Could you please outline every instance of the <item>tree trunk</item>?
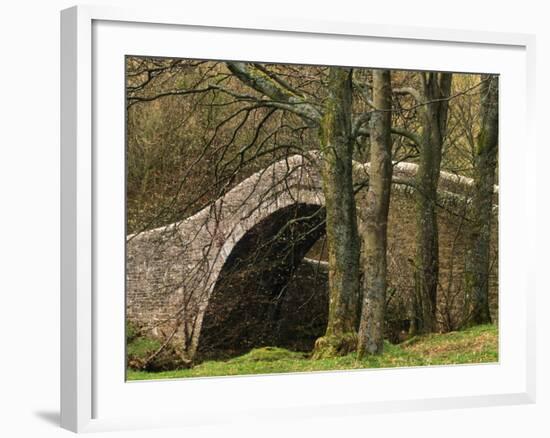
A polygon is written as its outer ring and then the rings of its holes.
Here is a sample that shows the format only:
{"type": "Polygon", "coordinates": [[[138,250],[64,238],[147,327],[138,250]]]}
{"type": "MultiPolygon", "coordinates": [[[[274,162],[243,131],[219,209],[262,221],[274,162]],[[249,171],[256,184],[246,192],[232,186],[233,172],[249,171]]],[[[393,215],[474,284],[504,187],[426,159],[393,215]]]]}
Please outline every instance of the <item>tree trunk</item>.
{"type": "Polygon", "coordinates": [[[371,118],[370,141],[370,158],[369,187],[365,197],[361,197],[359,213],[360,220],[359,225],[362,245],[363,289],[363,299],[362,312],[358,337],[358,357],[362,358],[366,354],[381,354],[383,349],[385,306],[387,283],[387,263],[386,259],[387,239],[387,224],[393,171],[391,154],[391,78],[389,70],[373,70],[373,100],[375,111],[371,118]]]}
{"type": "Polygon", "coordinates": [[[448,99],[450,95],[452,78],[452,73],[434,73],[422,73],[423,89],[422,97],[424,101],[419,108],[422,127],[422,144],[420,148],[419,167],[416,179],[416,220],[417,232],[415,266],[415,288],[413,317],[411,323],[411,334],[418,332],[433,332],[436,328],[436,316],[437,294],[439,271],[439,255],[438,232],[436,204],[437,206],[437,190],[439,179],[442,149],[447,127],[448,99]]]}
{"type": "Polygon", "coordinates": [[[352,177],[352,160],[353,144],[351,138],[352,70],[331,66],[329,74],[329,95],[325,103],[325,107],[320,129],[320,140],[322,156],[321,170],[326,207],[326,229],[329,269],[329,314],[326,335],[316,340],[313,357],[318,358],[344,355],[356,349],[357,338],[356,334],[359,316],[359,259],[360,245],[358,237],[355,202],[352,177]]]}
{"type": "Polygon", "coordinates": [[[471,229],[469,241],[470,248],[467,252],[465,264],[465,289],[469,310],[467,317],[467,324],[483,324],[491,322],[488,297],[489,285],[490,257],[490,242],[492,223],[493,198],[498,146],[498,76],[481,75],[481,112],[480,131],[476,139],[476,146],[474,157],[474,191],[472,201],[471,229]]]}

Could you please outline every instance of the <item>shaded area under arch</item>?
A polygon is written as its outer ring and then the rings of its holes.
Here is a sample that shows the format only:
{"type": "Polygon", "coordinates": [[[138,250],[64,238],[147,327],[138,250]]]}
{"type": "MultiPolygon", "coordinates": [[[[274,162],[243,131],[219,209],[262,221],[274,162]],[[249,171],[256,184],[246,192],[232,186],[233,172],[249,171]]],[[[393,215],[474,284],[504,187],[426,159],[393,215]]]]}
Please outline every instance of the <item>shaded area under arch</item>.
{"type": "MultiPolygon", "coordinates": [[[[256,347],[270,345],[286,346],[295,349],[309,349],[316,336],[323,331],[326,320],[320,317],[316,327],[304,328],[318,312],[309,307],[299,307],[311,297],[305,296],[300,289],[300,280],[313,271],[306,266],[297,271],[305,255],[324,233],[325,209],[317,205],[297,203],[278,210],[249,230],[235,246],[226,261],[215,285],[204,316],[197,354],[199,359],[212,357],[229,356],[242,353],[256,347]],[[297,275],[301,276],[299,280],[293,279],[297,275]]],[[[322,312],[325,306],[318,304],[327,301],[328,297],[318,297],[313,301],[322,312]]],[[[318,293],[326,295],[326,289],[320,288],[318,293]]]]}

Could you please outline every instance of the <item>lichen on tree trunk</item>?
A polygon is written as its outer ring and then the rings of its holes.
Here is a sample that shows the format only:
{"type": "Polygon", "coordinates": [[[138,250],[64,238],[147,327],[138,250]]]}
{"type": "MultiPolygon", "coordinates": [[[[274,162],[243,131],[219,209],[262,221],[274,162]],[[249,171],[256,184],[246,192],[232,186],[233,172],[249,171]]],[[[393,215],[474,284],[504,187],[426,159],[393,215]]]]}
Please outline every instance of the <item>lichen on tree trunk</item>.
{"type": "Polygon", "coordinates": [[[391,78],[389,70],[373,70],[373,101],[375,110],[371,117],[370,142],[370,158],[369,187],[366,195],[360,195],[359,224],[362,245],[361,256],[363,272],[362,290],[363,298],[362,312],[358,338],[358,357],[360,358],[366,354],[380,354],[383,350],[384,324],[387,281],[387,262],[386,258],[387,240],[387,226],[392,177],[391,138],[391,78]]]}
{"type": "Polygon", "coordinates": [[[352,163],[353,143],[351,137],[352,69],[331,67],[329,73],[329,95],[325,102],[324,112],[319,131],[322,158],[321,171],[326,207],[326,229],[329,269],[329,315],[325,336],[316,340],[313,358],[321,358],[347,354],[356,349],[357,337],[356,333],[359,317],[359,256],[360,246],[357,228],[356,210],[352,176],[352,163]]]}

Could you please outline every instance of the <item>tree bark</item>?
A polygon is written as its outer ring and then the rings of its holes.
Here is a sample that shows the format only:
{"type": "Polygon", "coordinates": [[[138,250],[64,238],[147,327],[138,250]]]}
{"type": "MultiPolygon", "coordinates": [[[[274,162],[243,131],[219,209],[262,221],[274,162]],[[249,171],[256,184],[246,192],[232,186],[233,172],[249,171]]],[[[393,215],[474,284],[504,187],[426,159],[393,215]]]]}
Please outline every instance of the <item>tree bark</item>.
{"type": "Polygon", "coordinates": [[[416,224],[417,228],[415,266],[415,293],[413,301],[413,317],[411,323],[411,334],[433,332],[436,328],[436,313],[439,270],[439,252],[437,214],[436,210],[437,200],[437,190],[439,179],[442,149],[447,129],[448,99],[451,91],[452,73],[422,73],[422,104],[419,108],[422,130],[422,136],[419,159],[419,167],[416,179],[416,224]]]}
{"type": "Polygon", "coordinates": [[[476,139],[476,148],[474,152],[474,191],[472,201],[472,213],[469,243],[470,247],[467,251],[465,265],[465,289],[467,302],[469,309],[466,320],[467,324],[483,324],[492,322],[489,307],[490,244],[493,209],[493,198],[498,146],[498,76],[481,75],[481,112],[480,131],[476,139]]]}
{"type": "Polygon", "coordinates": [[[365,197],[361,197],[359,213],[359,227],[362,245],[361,253],[363,272],[362,290],[363,296],[362,312],[358,337],[358,357],[362,358],[366,354],[379,354],[383,352],[384,324],[387,281],[387,262],[386,258],[387,242],[387,226],[393,168],[392,164],[391,121],[391,76],[389,70],[373,70],[373,102],[375,110],[371,118],[369,187],[365,197]]]}
{"type": "Polygon", "coordinates": [[[353,143],[351,137],[352,69],[331,67],[329,74],[329,95],[326,101],[320,128],[320,141],[322,156],[321,170],[326,207],[326,229],[329,269],[329,317],[325,335],[316,341],[313,358],[318,358],[344,355],[356,349],[359,314],[359,259],[360,245],[358,237],[355,200],[352,177],[352,161],[353,143]]]}

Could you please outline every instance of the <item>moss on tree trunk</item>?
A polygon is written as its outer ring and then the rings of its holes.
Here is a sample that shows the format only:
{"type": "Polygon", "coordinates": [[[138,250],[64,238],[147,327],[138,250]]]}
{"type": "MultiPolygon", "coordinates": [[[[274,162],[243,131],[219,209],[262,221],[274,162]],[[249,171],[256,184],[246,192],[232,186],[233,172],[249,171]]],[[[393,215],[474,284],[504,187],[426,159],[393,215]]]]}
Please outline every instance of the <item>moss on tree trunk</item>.
{"type": "Polygon", "coordinates": [[[422,99],[420,110],[422,133],[422,143],[420,147],[419,167],[416,179],[416,222],[417,228],[415,264],[415,292],[413,300],[413,315],[411,323],[411,332],[433,332],[436,328],[436,317],[437,293],[439,274],[439,250],[437,216],[436,208],[437,204],[437,190],[440,172],[442,148],[447,128],[448,100],[451,89],[452,74],[431,72],[421,74],[423,86],[422,99]]]}
{"type": "Polygon", "coordinates": [[[477,137],[474,158],[474,191],[472,199],[472,210],[469,244],[465,262],[465,288],[467,303],[467,309],[466,322],[471,325],[485,324],[491,322],[488,294],[489,290],[490,256],[490,241],[492,224],[494,184],[497,161],[498,137],[498,76],[482,75],[481,94],[481,114],[480,131],[477,137]]]}
{"type": "Polygon", "coordinates": [[[353,144],[351,136],[352,69],[331,67],[329,74],[329,95],[326,101],[320,128],[320,140],[322,156],[321,170],[324,194],[326,202],[326,229],[329,269],[329,315],[325,336],[316,340],[313,358],[320,358],[346,354],[356,349],[356,333],[359,316],[359,256],[360,246],[358,237],[355,201],[352,176],[352,162],[353,144]]]}

